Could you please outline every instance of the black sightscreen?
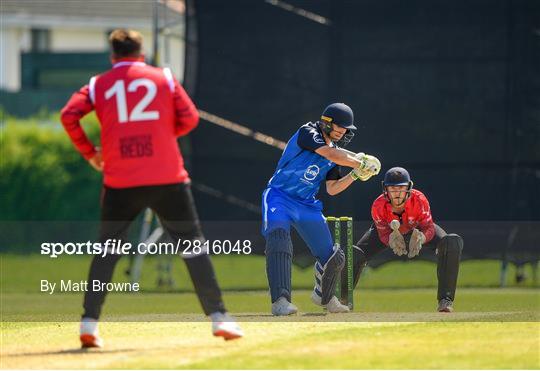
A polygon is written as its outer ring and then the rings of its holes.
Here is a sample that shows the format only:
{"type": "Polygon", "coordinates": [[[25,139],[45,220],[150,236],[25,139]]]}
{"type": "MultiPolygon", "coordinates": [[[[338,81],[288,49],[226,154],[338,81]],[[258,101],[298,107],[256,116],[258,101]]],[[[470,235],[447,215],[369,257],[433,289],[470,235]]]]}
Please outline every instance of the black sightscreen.
{"type": "MultiPolygon", "coordinates": [[[[233,0],[229,1],[194,1],[197,30],[197,64],[195,80],[194,99],[200,109],[285,141],[305,122],[318,119],[326,104],[337,101],[345,102],[353,108],[359,131],[348,149],[375,154],[381,159],[383,170],[400,165],[409,169],[417,188],[428,194],[435,219],[442,220],[537,220],[540,216],[540,1],[467,0],[449,1],[418,0],[324,1],[233,0]]],[[[192,136],[192,172],[194,180],[257,205],[280,156],[279,150],[204,121],[192,136]]],[[[358,220],[369,220],[371,203],[380,193],[380,178],[356,185],[333,199],[322,194],[327,215],[353,215],[358,220]]],[[[258,219],[257,213],[197,191],[200,215],[205,219],[258,219]]]]}

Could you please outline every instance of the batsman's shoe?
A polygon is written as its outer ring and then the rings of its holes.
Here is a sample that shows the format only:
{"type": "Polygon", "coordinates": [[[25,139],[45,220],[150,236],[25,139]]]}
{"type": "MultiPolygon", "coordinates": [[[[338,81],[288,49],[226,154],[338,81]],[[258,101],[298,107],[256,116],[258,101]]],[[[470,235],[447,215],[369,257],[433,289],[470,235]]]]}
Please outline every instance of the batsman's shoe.
{"type": "Polygon", "coordinates": [[[318,291],[317,286],[312,292],[311,296],[311,300],[315,305],[319,306],[323,306],[322,303],[322,298],[319,292],[318,291]]]}
{"type": "Polygon", "coordinates": [[[451,300],[447,299],[442,299],[439,301],[438,308],[438,312],[446,312],[448,313],[453,312],[453,303],[451,300]]]}
{"type": "Polygon", "coordinates": [[[322,307],[326,309],[327,309],[328,312],[333,313],[345,313],[350,311],[349,307],[340,303],[339,298],[338,300],[336,296],[333,296],[329,303],[326,305],[322,305],[322,299],[318,292],[314,290],[311,295],[311,300],[314,304],[322,307]]]}
{"type": "Polygon", "coordinates": [[[287,300],[285,297],[280,297],[276,302],[272,303],[272,314],[276,316],[285,316],[295,314],[298,312],[298,308],[287,300]]]}
{"type": "Polygon", "coordinates": [[[99,335],[98,330],[98,321],[94,319],[90,318],[82,318],[80,325],[80,339],[82,348],[99,348],[103,347],[103,341],[99,335]]]}
{"type": "Polygon", "coordinates": [[[350,310],[348,306],[341,304],[337,297],[333,296],[326,306],[325,306],[328,312],[331,313],[345,313],[350,312],[350,310]]]}
{"type": "Polygon", "coordinates": [[[223,337],[225,341],[237,339],[243,337],[244,333],[232,317],[227,313],[216,312],[211,314],[210,316],[212,320],[212,332],[214,336],[219,337],[223,337]]]}

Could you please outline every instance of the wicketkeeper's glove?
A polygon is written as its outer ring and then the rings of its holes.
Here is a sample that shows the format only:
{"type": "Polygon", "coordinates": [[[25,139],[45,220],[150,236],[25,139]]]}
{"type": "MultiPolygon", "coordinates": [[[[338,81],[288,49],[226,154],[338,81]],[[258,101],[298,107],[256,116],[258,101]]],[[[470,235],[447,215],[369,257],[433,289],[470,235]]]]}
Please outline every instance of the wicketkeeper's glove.
{"type": "Polygon", "coordinates": [[[412,258],[418,255],[426,239],[425,235],[422,232],[415,228],[412,233],[411,236],[409,243],[409,249],[408,258],[412,258]]]}
{"type": "Polygon", "coordinates": [[[395,254],[399,256],[405,255],[407,254],[406,245],[403,237],[399,231],[400,224],[398,220],[393,220],[390,224],[392,231],[389,237],[389,245],[395,254]]]}
{"type": "Polygon", "coordinates": [[[355,180],[367,181],[369,179],[373,176],[379,174],[381,168],[381,164],[379,160],[374,156],[368,155],[361,152],[355,156],[361,163],[359,166],[351,171],[350,176],[355,180]]]}

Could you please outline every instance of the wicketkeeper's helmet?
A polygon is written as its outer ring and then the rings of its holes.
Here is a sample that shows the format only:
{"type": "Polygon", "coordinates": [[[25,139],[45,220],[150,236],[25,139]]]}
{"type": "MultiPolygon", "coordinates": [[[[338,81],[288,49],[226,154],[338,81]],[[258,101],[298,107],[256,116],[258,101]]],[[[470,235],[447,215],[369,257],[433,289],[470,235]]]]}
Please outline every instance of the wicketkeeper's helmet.
{"type": "Polygon", "coordinates": [[[393,167],[386,172],[384,178],[382,182],[382,187],[383,193],[388,201],[390,201],[387,190],[387,186],[396,186],[407,185],[407,195],[402,203],[403,204],[410,196],[411,191],[413,186],[413,183],[407,170],[401,167],[393,167]]]}

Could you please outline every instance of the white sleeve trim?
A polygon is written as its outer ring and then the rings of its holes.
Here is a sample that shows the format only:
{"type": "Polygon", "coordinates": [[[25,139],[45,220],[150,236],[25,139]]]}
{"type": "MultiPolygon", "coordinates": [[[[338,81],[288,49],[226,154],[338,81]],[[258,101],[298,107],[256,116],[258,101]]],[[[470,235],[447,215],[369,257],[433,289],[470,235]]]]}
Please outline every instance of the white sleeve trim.
{"type": "Polygon", "coordinates": [[[95,85],[97,77],[95,76],[94,76],[90,79],[89,86],[89,94],[92,104],[95,104],[95,85]]]}
{"type": "Polygon", "coordinates": [[[171,70],[169,69],[171,68],[163,68],[163,72],[167,80],[171,92],[174,92],[175,86],[174,82],[174,78],[171,70]]]}

